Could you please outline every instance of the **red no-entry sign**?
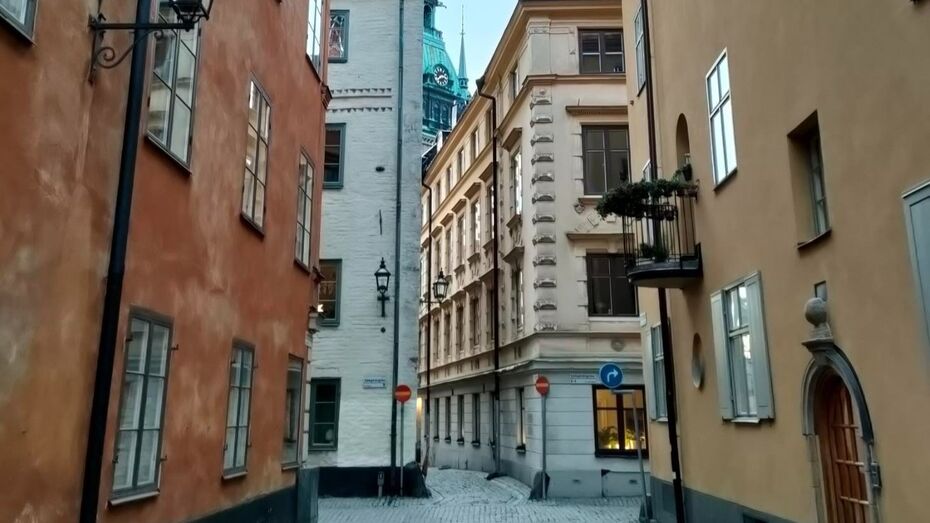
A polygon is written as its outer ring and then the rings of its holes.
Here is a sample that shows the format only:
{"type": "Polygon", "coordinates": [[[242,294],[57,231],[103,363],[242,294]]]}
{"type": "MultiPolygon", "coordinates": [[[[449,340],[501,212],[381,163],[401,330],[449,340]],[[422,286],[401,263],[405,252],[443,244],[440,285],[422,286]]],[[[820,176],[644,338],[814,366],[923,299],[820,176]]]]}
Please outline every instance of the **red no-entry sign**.
{"type": "Polygon", "coordinates": [[[544,376],[540,376],[536,379],[535,386],[538,393],[543,396],[547,395],[550,389],[550,384],[548,379],[544,376]]]}
{"type": "Polygon", "coordinates": [[[411,398],[412,394],[410,387],[404,384],[400,384],[395,388],[394,395],[395,399],[401,403],[405,403],[407,401],[411,398]]]}

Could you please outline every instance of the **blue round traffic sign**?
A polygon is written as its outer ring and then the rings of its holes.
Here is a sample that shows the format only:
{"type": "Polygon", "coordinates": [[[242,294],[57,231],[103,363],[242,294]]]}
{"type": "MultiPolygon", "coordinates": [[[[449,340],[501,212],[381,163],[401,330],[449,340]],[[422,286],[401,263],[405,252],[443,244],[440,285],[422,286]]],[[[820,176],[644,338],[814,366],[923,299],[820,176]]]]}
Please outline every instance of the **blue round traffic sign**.
{"type": "Polygon", "coordinates": [[[611,389],[616,389],[623,383],[623,370],[615,363],[604,363],[599,370],[599,378],[604,386],[611,389]]]}

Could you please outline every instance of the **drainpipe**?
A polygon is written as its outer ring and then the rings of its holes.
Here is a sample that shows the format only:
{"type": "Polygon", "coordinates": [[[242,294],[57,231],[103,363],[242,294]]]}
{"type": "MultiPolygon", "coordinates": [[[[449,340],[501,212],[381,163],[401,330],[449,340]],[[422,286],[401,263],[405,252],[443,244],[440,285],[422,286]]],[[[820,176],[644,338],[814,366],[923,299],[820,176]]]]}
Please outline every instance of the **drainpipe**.
{"type": "Polygon", "coordinates": [[[486,78],[483,76],[476,81],[478,95],[491,101],[493,129],[492,138],[492,208],[489,213],[492,218],[493,244],[493,280],[494,290],[492,306],[494,347],[493,346],[494,362],[494,407],[493,414],[495,418],[494,429],[495,445],[494,449],[495,471],[486,479],[491,479],[502,475],[500,455],[501,442],[500,437],[500,377],[499,372],[500,366],[499,355],[500,343],[499,308],[499,244],[500,240],[497,215],[498,199],[498,137],[497,128],[498,122],[496,97],[483,93],[486,78]]]}
{"type": "Polygon", "coordinates": [[[427,211],[428,215],[427,252],[427,275],[426,298],[427,313],[426,320],[426,399],[424,423],[425,427],[425,447],[423,455],[423,474],[426,475],[429,461],[430,433],[430,425],[431,402],[430,398],[431,384],[431,327],[432,323],[431,312],[431,294],[432,276],[431,272],[432,262],[432,240],[431,235],[433,227],[433,211],[432,207],[433,195],[432,188],[425,181],[421,175],[421,184],[428,192],[427,211]]]}
{"type": "MultiPolygon", "coordinates": [[[[661,337],[665,361],[664,370],[666,387],[667,429],[671,453],[671,465],[673,473],[673,488],[677,523],[684,523],[686,519],[678,440],[678,423],[674,364],[672,340],[670,331],[666,288],[658,289],[661,337]]],[[[649,153],[651,169],[658,169],[656,131],[651,49],[651,34],[649,20],[648,0],[642,0],[645,57],[644,61],[646,65],[645,73],[646,85],[649,153]]]]}
{"type": "MultiPolygon", "coordinates": [[[[398,384],[399,348],[400,283],[401,232],[402,192],[402,165],[403,134],[404,130],[403,121],[404,71],[404,19],[405,7],[404,0],[399,0],[398,42],[398,82],[397,105],[397,138],[396,149],[395,218],[394,303],[393,336],[392,382],[395,389],[398,384]]],[[[391,395],[391,431],[390,435],[391,455],[391,487],[396,493],[397,479],[397,401],[391,395]]]]}
{"type": "MultiPolygon", "coordinates": [[[[79,519],[80,523],[92,523],[96,521],[104,446],[121,304],[132,202],[132,197],[138,148],[148,45],[144,40],[132,48],[127,100],[111,241],[97,358],[84,467],[79,519]]],[[[150,22],[151,0],[138,0],[135,23],[142,26],[150,22]]]]}

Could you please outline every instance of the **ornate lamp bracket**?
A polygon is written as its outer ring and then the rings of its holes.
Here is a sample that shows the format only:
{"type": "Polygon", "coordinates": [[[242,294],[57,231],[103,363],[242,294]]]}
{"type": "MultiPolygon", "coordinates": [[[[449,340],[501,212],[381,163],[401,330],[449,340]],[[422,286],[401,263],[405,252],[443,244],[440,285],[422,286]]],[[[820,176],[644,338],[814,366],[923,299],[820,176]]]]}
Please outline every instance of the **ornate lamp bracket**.
{"type": "Polygon", "coordinates": [[[149,35],[154,34],[156,39],[163,38],[165,30],[192,30],[196,25],[196,21],[163,22],[139,24],[133,23],[106,22],[106,18],[101,12],[96,17],[90,16],[88,22],[88,26],[93,33],[93,45],[88,80],[93,83],[98,68],[111,69],[120,65],[136,46],[145,42],[149,35]],[[104,36],[108,30],[133,32],[133,41],[125,50],[119,51],[115,48],[104,43],[104,36]]]}

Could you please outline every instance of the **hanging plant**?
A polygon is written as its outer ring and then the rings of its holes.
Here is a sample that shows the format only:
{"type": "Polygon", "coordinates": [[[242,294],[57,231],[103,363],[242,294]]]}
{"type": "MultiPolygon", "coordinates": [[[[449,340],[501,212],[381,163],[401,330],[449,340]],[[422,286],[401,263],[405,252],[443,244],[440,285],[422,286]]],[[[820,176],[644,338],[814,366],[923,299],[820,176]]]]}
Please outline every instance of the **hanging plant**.
{"type": "Polygon", "coordinates": [[[678,215],[673,205],[659,203],[664,199],[675,196],[688,197],[697,195],[698,185],[694,182],[685,180],[677,171],[676,175],[669,179],[645,180],[621,183],[618,187],[605,195],[597,205],[597,212],[603,217],[613,214],[618,216],[635,218],[639,219],[646,218],[672,220],[678,215]]]}

